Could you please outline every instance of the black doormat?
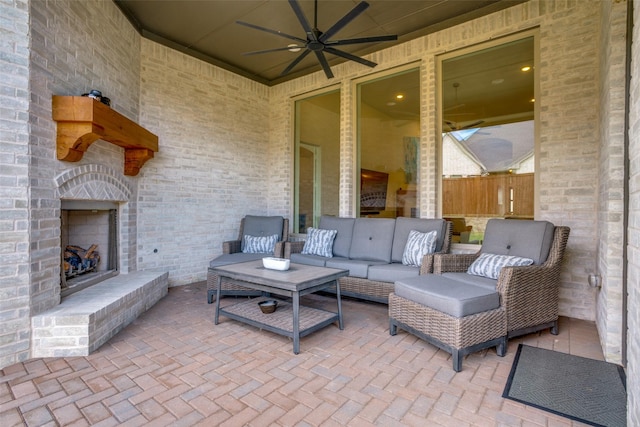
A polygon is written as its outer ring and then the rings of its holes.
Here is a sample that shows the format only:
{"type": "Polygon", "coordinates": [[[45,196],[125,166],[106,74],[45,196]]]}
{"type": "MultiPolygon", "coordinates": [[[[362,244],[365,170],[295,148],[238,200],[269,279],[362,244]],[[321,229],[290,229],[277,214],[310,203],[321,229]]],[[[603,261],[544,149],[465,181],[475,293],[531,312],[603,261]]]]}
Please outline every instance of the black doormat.
{"type": "Polygon", "coordinates": [[[595,426],[626,426],[626,383],[624,370],[619,366],[614,364],[520,344],[502,397],[526,404],[570,419],[595,426]]]}

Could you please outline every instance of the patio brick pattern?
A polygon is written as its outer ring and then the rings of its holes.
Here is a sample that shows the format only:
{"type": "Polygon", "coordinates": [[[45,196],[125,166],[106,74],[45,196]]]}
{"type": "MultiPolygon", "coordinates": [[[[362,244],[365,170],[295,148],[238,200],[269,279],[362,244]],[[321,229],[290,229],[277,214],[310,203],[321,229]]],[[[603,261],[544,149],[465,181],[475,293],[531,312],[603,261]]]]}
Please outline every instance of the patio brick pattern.
{"type": "MultiPolygon", "coordinates": [[[[39,358],[15,364],[0,370],[0,418],[5,426],[167,425],[180,426],[204,425],[239,426],[283,425],[326,426],[404,425],[475,426],[496,425],[525,426],[529,425],[568,426],[581,424],[500,397],[519,342],[603,360],[595,325],[591,322],[561,317],[559,336],[544,332],[509,341],[508,355],[500,359],[492,349],[467,356],[460,374],[452,371],[448,354],[404,332],[393,337],[389,335],[386,305],[345,299],[343,303],[345,330],[330,326],[301,339],[301,354],[292,355],[290,339],[222,317],[218,327],[213,324],[213,305],[206,304],[206,283],[170,288],[167,296],[91,355],[85,357],[39,358]]],[[[303,298],[305,303],[330,309],[336,304],[331,297],[312,295],[303,298]]],[[[235,303],[235,298],[224,298],[222,305],[235,303]]]]}

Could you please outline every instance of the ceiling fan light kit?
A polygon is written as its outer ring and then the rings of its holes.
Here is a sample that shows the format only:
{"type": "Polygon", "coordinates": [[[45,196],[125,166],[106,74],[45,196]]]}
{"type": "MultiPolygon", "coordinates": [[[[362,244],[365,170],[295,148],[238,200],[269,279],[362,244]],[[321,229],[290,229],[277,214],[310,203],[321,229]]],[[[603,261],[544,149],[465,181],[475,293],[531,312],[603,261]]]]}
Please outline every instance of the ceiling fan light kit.
{"type": "Polygon", "coordinates": [[[378,65],[373,62],[336,48],[334,47],[356,44],[397,40],[397,35],[376,36],[336,40],[329,40],[333,36],[350,22],[366,10],[370,5],[363,0],[325,32],[320,31],[317,26],[317,0],[314,3],[314,24],[312,28],[307,20],[297,0],[288,0],[291,7],[306,34],[306,39],[291,35],[278,31],[241,21],[236,21],[238,24],[293,40],[297,43],[285,47],[249,52],[244,55],[253,55],[287,50],[293,52],[305,49],[282,71],[281,76],[286,75],[308,55],[313,52],[316,56],[327,78],[334,77],[325,55],[327,53],[371,67],[378,65]]]}

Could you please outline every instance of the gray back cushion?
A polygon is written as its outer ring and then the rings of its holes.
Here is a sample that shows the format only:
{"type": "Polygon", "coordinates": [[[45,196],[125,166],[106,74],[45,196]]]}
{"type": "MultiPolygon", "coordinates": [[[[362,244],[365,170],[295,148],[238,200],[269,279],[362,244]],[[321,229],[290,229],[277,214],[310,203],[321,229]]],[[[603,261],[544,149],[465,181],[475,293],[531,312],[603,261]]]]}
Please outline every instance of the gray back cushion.
{"type": "Polygon", "coordinates": [[[415,230],[424,233],[433,231],[437,231],[436,253],[441,250],[443,245],[446,226],[446,221],[443,219],[421,219],[417,218],[397,217],[393,241],[392,256],[392,262],[402,262],[403,255],[408,236],[411,230],[415,230]]]}
{"type": "Polygon", "coordinates": [[[358,218],[355,220],[349,258],[355,259],[390,262],[391,258],[392,244],[395,226],[395,219],[385,218],[358,218]]]}
{"type": "Polygon", "coordinates": [[[333,255],[335,256],[348,258],[351,245],[354,224],[355,222],[355,218],[343,218],[331,216],[321,216],[318,228],[329,230],[338,230],[333,245],[333,255]]]}
{"type": "Polygon", "coordinates": [[[533,259],[534,264],[541,264],[545,262],[548,256],[553,240],[555,226],[547,221],[523,220],[495,219],[490,219],[487,224],[484,235],[484,240],[480,252],[485,253],[505,255],[511,255],[533,259]]]}
{"type": "Polygon", "coordinates": [[[248,215],[244,218],[243,235],[239,237],[242,241],[242,246],[244,249],[244,235],[257,236],[270,236],[276,234],[279,236],[279,242],[282,238],[283,226],[284,218],[280,216],[256,216],[248,215]]]}

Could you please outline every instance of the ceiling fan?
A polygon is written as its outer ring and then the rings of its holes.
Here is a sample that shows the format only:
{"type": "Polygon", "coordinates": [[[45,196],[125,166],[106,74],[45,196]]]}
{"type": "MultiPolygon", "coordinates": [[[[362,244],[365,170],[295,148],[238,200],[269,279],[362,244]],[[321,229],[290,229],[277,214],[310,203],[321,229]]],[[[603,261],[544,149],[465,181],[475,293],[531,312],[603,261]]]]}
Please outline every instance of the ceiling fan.
{"type": "MultiPolygon", "coordinates": [[[[455,82],[452,85],[455,91],[455,100],[453,105],[448,107],[443,110],[444,112],[449,114],[449,116],[454,116],[458,117],[466,115],[476,115],[476,113],[467,111],[458,112],[454,111],[466,107],[466,103],[458,103],[458,89],[461,83],[455,82]]],[[[450,131],[455,131],[473,128],[485,122],[484,120],[478,120],[467,122],[460,122],[452,120],[445,119],[442,121],[446,124],[450,131]]]]}
{"type": "Polygon", "coordinates": [[[338,46],[365,43],[397,40],[397,35],[391,35],[335,40],[329,39],[369,7],[368,2],[362,1],[325,32],[320,31],[317,27],[317,0],[314,3],[314,24],[311,28],[297,0],[288,0],[290,5],[293,10],[306,34],[306,39],[256,25],[241,21],[236,21],[238,24],[293,40],[300,44],[277,48],[244,53],[244,55],[251,55],[288,50],[303,49],[305,50],[283,70],[281,76],[286,75],[310,53],[314,52],[328,79],[334,77],[324,53],[329,53],[374,68],[377,64],[344,51],[334,48],[338,46]]]}
{"type": "Polygon", "coordinates": [[[448,120],[444,120],[445,124],[449,127],[449,131],[456,131],[474,128],[481,124],[485,122],[484,120],[480,120],[474,121],[470,123],[466,123],[462,122],[462,123],[448,120]]]}

